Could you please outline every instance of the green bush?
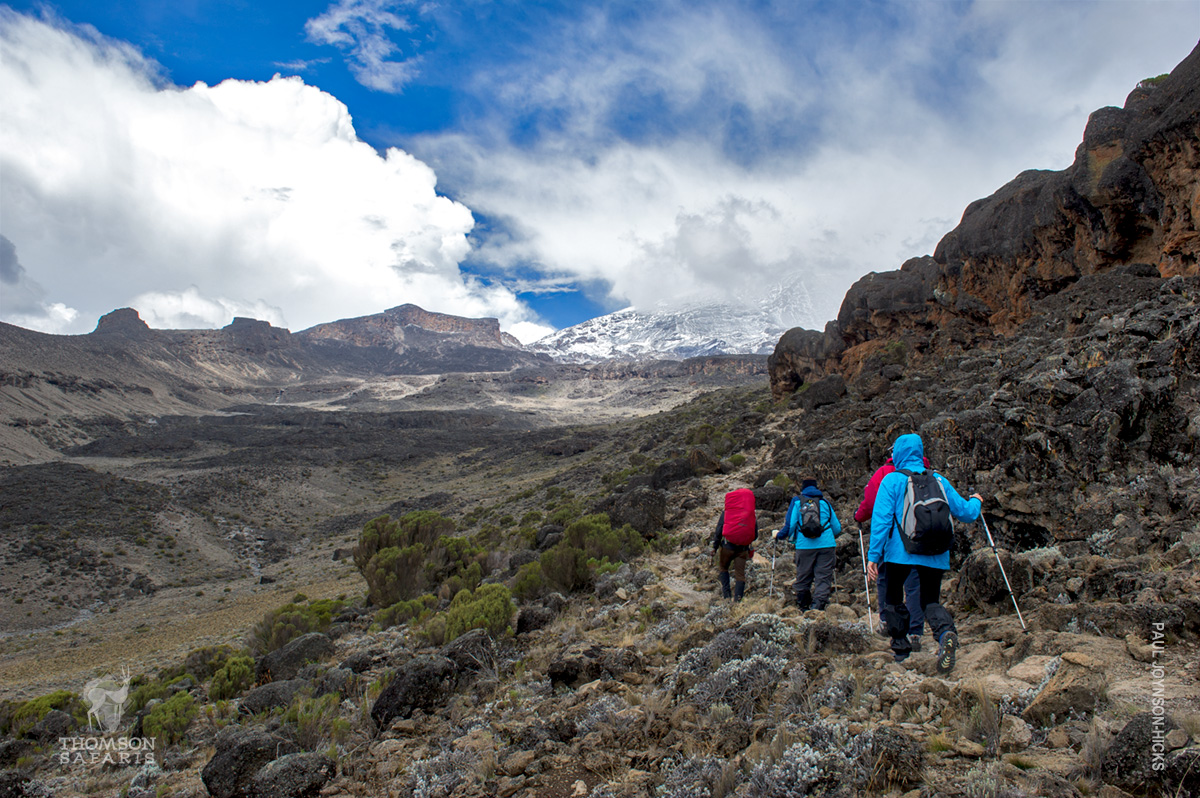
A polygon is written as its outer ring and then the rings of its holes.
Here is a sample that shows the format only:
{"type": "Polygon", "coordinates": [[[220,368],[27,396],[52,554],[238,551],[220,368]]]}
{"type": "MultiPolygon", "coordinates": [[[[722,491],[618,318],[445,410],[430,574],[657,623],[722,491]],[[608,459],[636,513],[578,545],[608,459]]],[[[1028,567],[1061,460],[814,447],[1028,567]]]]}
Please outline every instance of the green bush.
{"type": "Polygon", "coordinates": [[[227,659],[221,668],[214,673],[209,689],[209,698],[215,701],[230,699],[239,694],[253,683],[255,668],[254,658],[244,655],[237,655],[227,659]]]}
{"type": "Polygon", "coordinates": [[[455,580],[451,588],[474,588],[482,578],[487,550],[472,544],[467,538],[450,536],[455,531],[453,522],[432,511],[416,511],[394,521],[386,514],[366,523],[354,552],[354,560],[368,585],[368,601],[378,607],[389,607],[400,601],[414,599],[424,594],[434,592],[444,583],[455,580]]]}
{"type": "Polygon", "coordinates": [[[236,653],[234,647],[224,644],[213,646],[207,646],[193,650],[186,657],[181,667],[160,674],[160,678],[168,681],[176,676],[187,674],[191,674],[199,681],[204,681],[210,678],[236,653]]]}
{"type": "Polygon", "coordinates": [[[547,509],[553,510],[547,519],[549,523],[565,526],[581,516],[585,510],[582,501],[572,496],[566,496],[561,500],[547,505],[547,509]]]}
{"type": "Polygon", "coordinates": [[[584,516],[565,528],[562,542],[580,549],[591,559],[606,559],[626,561],[643,553],[645,547],[644,538],[628,524],[615,531],[611,526],[611,522],[605,513],[584,516]]]}
{"type": "Polygon", "coordinates": [[[181,741],[188,726],[198,711],[192,696],[186,692],[180,692],[152,708],[142,720],[143,734],[160,742],[165,747],[181,741]]]}
{"type": "Polygon", "coordinates": [[[16,737],[20,737],[52,710],[60,710],[72,715],[81,724],[87,717],[86,710],[78,694],[65,690],[58,690],[49,694],[32,699],[23,703],[13,712],[10,723],[10,727],[16,737]]]}
{"type": "Polygon", "coordinates": [[[347,605],[345,601],[336,599],[323,599],[309,602],[305,605],[290,603],[267,613],[264,617],[251,631],[248,642],[251,653],[255,655],[262,655],[282,647],[293,639],[312,632],[326,632],[331,624],[333,616],[347,605]]]}
{"type": "Polygon", "coordinates": [[[729,458],[731,463],[736,467],[741,467],[746,461],[746,456],[742,454],[738,453],[733,455],[729,458]]]}
{"type": "Polygon", "coordinates": [[[641,535],[629,525],[614,530],[606,513],[581,517],[566,528],[561,541],[540,555],[537,571],[527,566],[519,572],[515,586],[520,596],[529,598],[547,588],[566,592],[570,592],[590,587],[598,575],[616,569],[621,562],[626,562],[643,553],[646,545],[641,535]]]}
{"type": "Polygon", "coordinates": [[[510,622],[515,609],[509,589],[502,584],[489,584],[480,586],[476,591],[463,590],[455,596],[446,614],[445,639],[452,640],[473,629],[484,629],[494,636],[502,634],[510,628],[510,622]]]}
{"type": "Polygon", "coordinates": [[[437,604],[437,598],[431,594],[427,594],[415,599],[398,602],[376,613],[375,620],[383,629],[406,623],[415,619],[418,622],[424,621],[433,611],[437,604]]]}
{"type": "Polygon", "coordinates": [[[513,594],[523,601],[527,601],[538,597],[545,592],[546,583],[540,562],[535,561],[522,566],[518,571],[514,581],[513,594]]]}

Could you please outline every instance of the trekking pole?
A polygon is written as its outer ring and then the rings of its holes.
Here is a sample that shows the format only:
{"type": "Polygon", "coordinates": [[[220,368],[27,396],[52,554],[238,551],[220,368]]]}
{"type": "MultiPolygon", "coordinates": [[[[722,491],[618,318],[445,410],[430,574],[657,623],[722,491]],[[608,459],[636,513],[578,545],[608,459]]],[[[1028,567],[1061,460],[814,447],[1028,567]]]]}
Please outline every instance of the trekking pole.
{"type": "Polygon", "coordinates": [[[863,532],[860,525],[858,532],[864,579],[864,584],[865,592],[868,608],[868,620],[871,616],[872,612],[870,596],[869,576],[868,578],[866,551],[863,541],[863,532]]]}
{"type": "Polygon", "coordinates": [[[775,566],[778,540],[774,536],[779,532],[775,529],[772,533],[772,549],[771,572],[769,591],[769,596],[774,597],[774,591],[773,586],[775,571],[775,566]]]}
{"type": "Polygon", "coordinates": [[[1007,575],[1004,568],[997,550],[996,545],[981,510],[979,517],[988,539],[989,544],[992,549],[995,556],[1011,598],[1019,618],[1023,631],[1028,631],[1027,627],[1024,621],[1016,598],[1007,575]]]}

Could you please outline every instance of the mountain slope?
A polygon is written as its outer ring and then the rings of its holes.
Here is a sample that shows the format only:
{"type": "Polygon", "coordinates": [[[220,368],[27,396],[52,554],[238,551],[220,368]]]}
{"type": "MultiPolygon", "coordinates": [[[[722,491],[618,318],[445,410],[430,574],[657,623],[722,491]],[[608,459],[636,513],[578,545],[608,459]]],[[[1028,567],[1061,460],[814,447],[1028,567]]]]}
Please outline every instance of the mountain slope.
{"type": "Polygon", "coordinates": [[[695,302],[681,306],[639,310],[631,307],[566,328],[529,345],[530,350],[548,354],[559,360],[570,362],[594,362],[608,359],[685,358],[726,354],[769,354],[784,331],[795,324],[812,323],[815,319],[809,294],[800,280],[795,279],[774,287],[763,297],[735,296],[726,301],[695,302]]]}

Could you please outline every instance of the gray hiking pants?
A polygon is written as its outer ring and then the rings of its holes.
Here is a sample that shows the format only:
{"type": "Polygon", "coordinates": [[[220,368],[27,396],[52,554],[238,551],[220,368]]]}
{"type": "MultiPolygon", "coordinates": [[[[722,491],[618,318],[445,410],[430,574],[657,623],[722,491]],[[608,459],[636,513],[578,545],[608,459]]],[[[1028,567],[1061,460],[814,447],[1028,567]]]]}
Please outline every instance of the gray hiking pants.
{"type": "Polygon", "coordinates": [[[799,549],[795,550],[796,578],[794,587],[797,605],[802,611],[810,608],[823,609],[827,606],[832,587],[833,575],[835,563],[835,547],[818,549],[799,549]]]}

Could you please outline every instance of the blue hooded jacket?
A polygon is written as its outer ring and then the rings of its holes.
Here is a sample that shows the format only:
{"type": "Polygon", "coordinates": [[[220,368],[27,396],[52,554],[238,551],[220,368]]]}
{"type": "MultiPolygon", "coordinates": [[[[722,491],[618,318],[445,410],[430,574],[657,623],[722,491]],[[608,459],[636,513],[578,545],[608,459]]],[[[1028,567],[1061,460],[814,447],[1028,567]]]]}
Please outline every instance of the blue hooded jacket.
{"type": "MultiPolygon", "coordinates": [[[[899,564],[919,565],[945,570],[949,568],[949,551],[938,555],[911,555],[905,548],[899,532],[908,480],[907,476],[897,471],[885,476],[879,486],[871,518],[871,537],[868,560],[876,563],[889,562],[899,564]]],[[[897,437],[893,447],[892,456],[894,467],[917,473],[925,473],[923,443],[919,435],[908,434],[897,437]]],[[[951,515],[960,522],[969,523],[975,521],[981,512],[982,504],[978,499],[964,499],[943,476],[935,472],[935,476],[944,488],[951,515]]]]}
{"type": "Polygon", "coordinates": [[[841,532],[842,527],[829,502],[825,500],[822,492],[812,485],[803,489],[801,496],[818,500],[823,531],[819,538],[806,538],[799,530],[801,523],[801,497],[794,498],[789,506],[784,525],[777,535],[777,539],[785,539],[794,536],[795,548],[799,550],[832,548],[836,546],[836,535],[841,532]]]}

